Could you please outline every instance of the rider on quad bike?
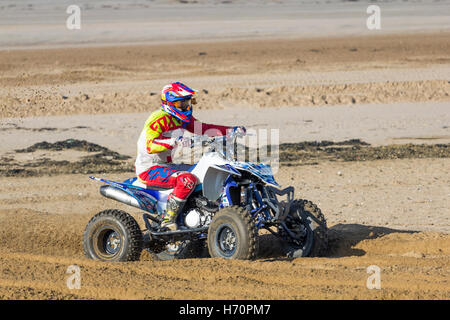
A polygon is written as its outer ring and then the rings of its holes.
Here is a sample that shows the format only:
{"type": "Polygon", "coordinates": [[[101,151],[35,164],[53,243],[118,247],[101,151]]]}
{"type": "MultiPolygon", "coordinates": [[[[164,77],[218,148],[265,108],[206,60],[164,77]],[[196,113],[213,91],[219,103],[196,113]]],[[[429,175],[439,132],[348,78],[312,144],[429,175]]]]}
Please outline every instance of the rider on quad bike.
{"type": "Polygon", "coordinates": [[[191,140],[182,137],[185,130],[198,135],[222,136],[227,134],[227,130],[231,130],[245,133],[245,127],[231,127],[202,123],[194,118],[192,105],[196,104],[195,97],[196,91],[179,82],[175,82],[165,86],[161,93],[161,109],[153,112],[146,121],[137,143],[137,156],[135,164],[136,175],[140,182],[150,187],[155,187],[174,190],[168,197],[167,208],[161,227],[174,231],[178,228],[175,221],[177,216],[182,210],[187,199],[194,190],[198,180],[191,172],[183,171],[183,167],[172,163],[172,152],[176,145],[188,147],[191,140]]]}

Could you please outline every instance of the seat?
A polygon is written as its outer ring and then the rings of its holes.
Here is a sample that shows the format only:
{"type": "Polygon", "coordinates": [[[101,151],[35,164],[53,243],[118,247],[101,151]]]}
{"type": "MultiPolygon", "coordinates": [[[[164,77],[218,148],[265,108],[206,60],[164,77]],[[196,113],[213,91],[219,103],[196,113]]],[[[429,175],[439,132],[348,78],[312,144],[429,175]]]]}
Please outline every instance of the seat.
{"type": "MultiPolygon", "coordinates": [[[[125,184],[129,184],[134,186],[149,190],[161,191],[168,190],[172,189],[173,188],[168,188],[153,186],[149,186],[141,182],[137,177],[133,177],[133,178],[128,179],[123,182],[125,184]]],[[[190,172],[195,168],[197,164],[192,165],[188,164],[174,164],[175,167],[181,171],[185,171],[190,172]]]]}
{"type": "Polygon", "coordinates": [[[161,191],[173,189],[171,188],[166,188],[154,186],[150,186],[146,185],[140,181],[137,177],[133,177],[122,182],[125,184],[127,184],[144,189],[149,190],[161,191]]]}

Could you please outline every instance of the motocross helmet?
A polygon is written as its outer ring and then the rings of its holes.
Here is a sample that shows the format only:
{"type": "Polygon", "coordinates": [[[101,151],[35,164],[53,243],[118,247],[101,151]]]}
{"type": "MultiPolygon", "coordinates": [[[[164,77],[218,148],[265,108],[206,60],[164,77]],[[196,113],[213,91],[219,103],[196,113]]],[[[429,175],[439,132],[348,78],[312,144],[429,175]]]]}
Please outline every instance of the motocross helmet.
{"type": "Polygon", "coordinates": [[[174,116],[184,122],[189,122],[192,116],[192,104],[196,104],[194,96],[197,92],[196,90],[190,88],[183,84],[179,82],[175,82],[165,86],[162,90],[161,97],[161,105],[164,110],[170,114],[174,116]]]}

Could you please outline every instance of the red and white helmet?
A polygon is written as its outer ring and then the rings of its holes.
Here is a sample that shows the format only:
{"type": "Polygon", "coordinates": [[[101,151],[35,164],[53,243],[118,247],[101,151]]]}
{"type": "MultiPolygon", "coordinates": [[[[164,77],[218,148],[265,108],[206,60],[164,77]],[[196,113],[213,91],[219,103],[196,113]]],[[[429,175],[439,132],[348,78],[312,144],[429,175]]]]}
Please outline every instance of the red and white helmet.
{"type": "Polygon", "coordinates": [[[193,97],[197,92],[196,90],[190,88],[183,84],[179,82],[175,82],[168,85],[164,86],[161,93],[161,105],[164,110],[184,122],[189,122],[191,118],[192,114],[192,103],[196,104],[195,103],[193,97]]]}

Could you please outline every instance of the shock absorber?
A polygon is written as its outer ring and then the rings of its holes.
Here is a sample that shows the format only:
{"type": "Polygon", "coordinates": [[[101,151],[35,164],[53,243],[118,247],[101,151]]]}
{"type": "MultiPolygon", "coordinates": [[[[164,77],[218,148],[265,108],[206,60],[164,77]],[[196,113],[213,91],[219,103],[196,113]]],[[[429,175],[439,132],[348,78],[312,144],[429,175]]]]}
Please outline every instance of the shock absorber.
{"type": "Polygon", "coordinates": [[[247,203],[247,189],[243,186],[241,186],[240,189],[240,204],[242,205],[247,203]]]}

